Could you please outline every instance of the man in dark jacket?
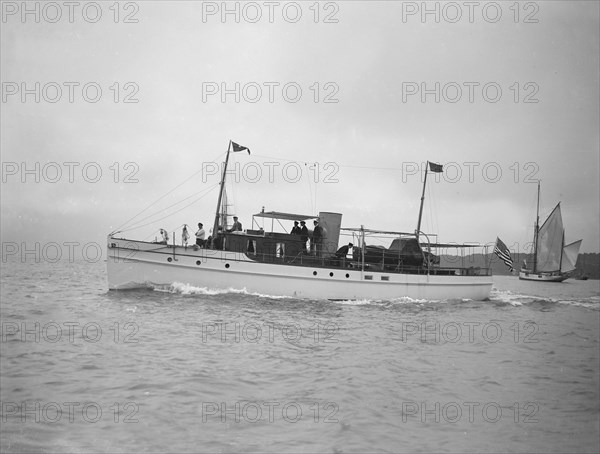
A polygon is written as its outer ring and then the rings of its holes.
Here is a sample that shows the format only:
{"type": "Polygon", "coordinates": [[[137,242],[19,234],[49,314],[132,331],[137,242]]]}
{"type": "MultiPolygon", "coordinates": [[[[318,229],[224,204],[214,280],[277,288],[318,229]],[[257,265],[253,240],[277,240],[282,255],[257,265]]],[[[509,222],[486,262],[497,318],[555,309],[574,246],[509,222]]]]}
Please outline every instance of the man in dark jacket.
{"type": "Polygon", "coordinates": [[[308,237],[309,237],[308,230],[306,226],[305,221],[301,221],[300,224],[301,224],[300,231],[302,245],[302,249],[303,253],[306,253],[307,249],[307,245],[308,237]]]}
{"type": "Polygon", "coordinates": [[[290,234],[295,235],[300,235],[301,233],[301,229],[299,226],[299,225],[298,221],[294,221],[294,226],[291,231],[290,234]]]}
{"type": "Polygon", "coordinates": [[[347,255],[349,251],[349,249],[353,247],[353,245],[352,243],[348,243],[348,245],[345,245],[339,248],[335,254],[336,257],[339,258],[346,258],[347,255]]]}

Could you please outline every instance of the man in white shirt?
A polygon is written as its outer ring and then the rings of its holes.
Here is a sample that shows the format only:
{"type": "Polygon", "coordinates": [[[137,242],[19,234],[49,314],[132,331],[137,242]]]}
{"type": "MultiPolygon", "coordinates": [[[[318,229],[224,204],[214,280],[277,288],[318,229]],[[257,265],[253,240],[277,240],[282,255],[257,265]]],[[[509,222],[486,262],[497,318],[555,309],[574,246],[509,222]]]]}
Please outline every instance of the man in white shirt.
{"type": "Polygon", "coordinates": [[[196,245],[201,246],[199,247],[204,247],[206,242],[205,237],[205,232],[203,228],[203,224],[202,223],[198,223],[198,230],[195,234],[196,238],[196,245]]]}

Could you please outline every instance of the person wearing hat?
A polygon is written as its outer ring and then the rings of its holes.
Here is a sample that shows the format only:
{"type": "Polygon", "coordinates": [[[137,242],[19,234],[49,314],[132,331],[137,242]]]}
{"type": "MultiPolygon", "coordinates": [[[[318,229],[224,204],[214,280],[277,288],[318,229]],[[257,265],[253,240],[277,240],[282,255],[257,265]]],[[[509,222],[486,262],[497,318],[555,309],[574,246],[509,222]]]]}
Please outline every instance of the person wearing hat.
{"type": "Polygon", "coordinates": [[[300,233],[302,245],[302,250],[305,254],[306,253],[307,249],[307,243],[309,235],[308,232],[305,221],[301,221],[300,224],[301,225],[300,229],[300,233]]]}
{"type": "Polygon", "coordinates": [[[335,254],[336,257],[341,258],[345,258],[347,255],[349,251],[349,249],[353,247],[353,245],[352,243],[348,243],[348,245],[345,245],[339,248],[335,254]]]}
{"type": "Polygon", "coordinates": [[[348,243],[348,244],[343,246],[339,248],[335,254],[335,258],[337,262],[337,263],[341,264],[341,266],[345,268],[345,262],[350,248],[354,248],[352,243],[348,243]]]}
{"type": "Polygon", "coordinates": [[[204,247],[206,242],[205,237],[205,230],[203,229],[203,225],[202,223],[198,223],[198,230],[195,234],[196,238],[196,244],[200,247],[204,247]]]}
{"type": "Polygon", "coordinates": [[[242,226],[242,224],[238,221],[238,217],[236,216],[233,217],[234,222],[231,229],[230,228],[229,232],[233,232],[237,231],[241,232],[243,231],[242,226]]]}
{"type": "Polygon", "coordinates": [[[291,231],[290,234],[295,235],[300,235],[301,231],[301,228],[299,227],[299,223],[298,221],[294,221],[294,226],[291,231]]]}

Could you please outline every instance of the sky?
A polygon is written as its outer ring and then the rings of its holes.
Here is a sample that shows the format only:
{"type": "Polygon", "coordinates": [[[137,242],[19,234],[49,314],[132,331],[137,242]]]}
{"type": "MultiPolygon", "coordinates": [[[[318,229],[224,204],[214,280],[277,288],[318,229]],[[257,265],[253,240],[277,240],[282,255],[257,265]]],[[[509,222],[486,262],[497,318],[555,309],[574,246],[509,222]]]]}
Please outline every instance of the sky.
{"type": "Polygon", "coordinates": [[[1,123],[1,236],[4,253],[26,248],[76,244],[76,254],[95,244],[104,250],[108,233],[119,229],[126,238],[153,239],[163,227],[179,238],[182,224],[212,226],[218,194],[219,169],[231,140],[252,151],[231,154],[227,185],[229,212],[237,214],[245,228],[252,227],[252,215],[263,209],[315,215],[322,211],[343,213],[342,226],[411,232],[416,229],[426,160],[444,165],[444,173],[428,175],[421,230],[444,242],[490,244],[499,236],[515,253],[529,250],[535,220],[537,183],[541,180],[540,217],[542,221],[560,201],[567,242],[583,238],[582,252],[600,252],[600,183],[599,2],[590,1],[486,2],[404,2],[386,1],[288,2],[111,2],[2,2],[0,73],[2,82],[1,123]]]}

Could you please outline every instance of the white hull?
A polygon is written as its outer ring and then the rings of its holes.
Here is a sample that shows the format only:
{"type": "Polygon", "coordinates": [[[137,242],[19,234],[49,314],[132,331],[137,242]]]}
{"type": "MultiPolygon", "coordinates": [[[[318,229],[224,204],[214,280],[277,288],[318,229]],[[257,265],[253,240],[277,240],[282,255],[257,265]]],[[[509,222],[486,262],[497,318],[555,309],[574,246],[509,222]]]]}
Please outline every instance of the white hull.
{"type": "Polygon", "coordinates": [[[519,274],[519,279],[523,280],[527,280],[545,282],[561,282],[565,280],[569,277],[569,273],[565,273],[557,272],[553,273],[543,272],[533,273],[533,271],[525,270],[521,270],[519,274]]]}
{"type": "Polygon", "coordinates": [[[244,254],[206,249],[194,251],[192,247],[185,248],[113,238],[109,237],[108,260],[108,289],[126,289],[163,286],[180,283],[208,289],[244,290],[250,293],[301,298],[349,300],[364,299],[382,299],[386,300],[404,297],[431,300],[462,299],[482,300],[488,298],[492,285],[492,276],[464,275],[407,274],[312,266],[299,266],[259,262],[251,260],[244,254]]]}

